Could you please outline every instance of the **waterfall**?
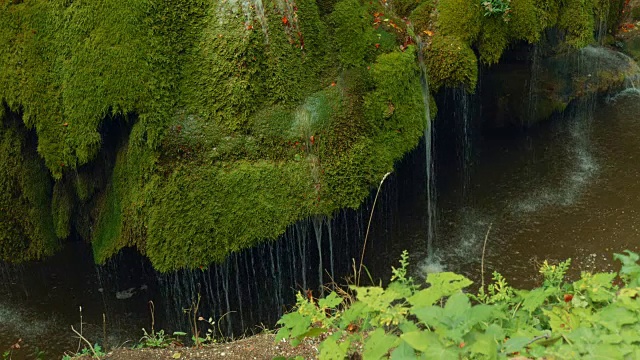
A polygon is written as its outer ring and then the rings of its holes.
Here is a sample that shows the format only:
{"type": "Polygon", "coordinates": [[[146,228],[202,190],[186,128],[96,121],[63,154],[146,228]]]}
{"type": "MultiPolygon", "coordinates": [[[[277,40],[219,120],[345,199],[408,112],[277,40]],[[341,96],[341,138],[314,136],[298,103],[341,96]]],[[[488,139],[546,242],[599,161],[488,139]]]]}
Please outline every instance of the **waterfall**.
{"type": "Polygon", "coordinates": [[[453,95],[455,106],[455,110],[461,131],[460,136],[461,149],[460,154],[460,161],[462,181],[462,199],[465,200],[470,183],[470,172],[472,153],[472,134],[471,113],[470,94],[462,87],[458,87],[453,90],[453,95]]]}
{"type": "Polygon", "coordinates": [[[435,174],[433,154],[434,146],[433,147],[434,135],[431,122],[430,103],[430,96],[427,71],[424,59],[424,53],[423,44],[420,36],[416,36],[416,42],[418,46],[418,57],[421,74],[420,78],[421,82],[426,122],[424,132],[426,171],[426,185],[427,207],[427,249],[428,259],[432,258],[434,254],[433,243],[435,237],[436,217],[436,197],[435,174]]]}
{"type": "Polygon", "coordinates": [[[531,73],[529,83],[527,105],[527,117],[522,119],[522,123],[523,127],[532,124],[535,120],[537,115],[538,95],[537,88],[539,83],[538,79],[542,70],[541,61],[541,50],[539,45],[533,45],[533,49],[531,61],[531,73]]]}
{"type": "Polygon", "coordinates": [[[318,282],[320,294],[323,294],[324,290],[323,285],[324,284],[323,279],[323,268],[322,245],[322,235],[323,217],[319,216],[315,216],[312,220],[313,225],[314,229],[317,246],[318,252],[318,276],[319,284],[318,282]]]}

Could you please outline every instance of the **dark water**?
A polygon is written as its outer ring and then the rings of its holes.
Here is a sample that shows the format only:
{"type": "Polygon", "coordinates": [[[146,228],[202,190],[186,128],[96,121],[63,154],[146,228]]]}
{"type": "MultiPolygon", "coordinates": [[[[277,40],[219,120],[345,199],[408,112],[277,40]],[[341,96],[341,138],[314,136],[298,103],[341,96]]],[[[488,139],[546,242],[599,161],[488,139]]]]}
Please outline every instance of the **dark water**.
{"type": "MultiPolygon", "coordinates": [[[[577,276],[580,270],[601,271],[618,270],[611,256],[626,249],[638,252],[640,248],[640,116],[640,95],[634,88],[623,92],[605,102],[588,102],[574,106],[556,119],[517,136],[512,133],[475,136],[472,162],[461,172],[461,165],[453,171],[440,171],[438,207],[439,217],[435,256],[428,259],[425,234],[426,221],[421,209],[426,206],[420,193],[420,182],[409,182],[405,191],[403,209],[391,248],[384,252],[384,264],[395,261],[403,249],[409,249],[417,266],[413,273],[419,276],[431,271],[457,271],[479,282],[483,241],[490,227],[485,256],[485,275],[498,270],[511,284],[520,287],[532,287],[540,280],[537,271],[542,260],[559,261],[571,258],[573,263],[571,276],[577,276]]],[[[452,164],[459,155],[453,157],[445,155],[439,160],[452,164]]],[[[413,165],[420,166],[419,158],[413,165]]]]}
{"type": "MultiPolygon", "coordinates": [[[[424,148],[416,150],[400,163],[396,172],[385,182],[377,204],[365,261],[375,277],[387,278],[403,249],[409,249],[416,277],[435,270],[457,271],[479,281],[482,245],[487,229],[491,226],[486,252],[486,273],[499,270],[514,286],[527,287],[538,283],[537,266],[544,259],[557,261],[572,257],[575,269],[612,270],[611,254],[626,249],[640,251],[640,96],[636,90],[629,90],[606,102],[589,101],[575,106],[558,118],[523,133],[500,133],[469,129],[438,137],[436,157],[438,220],[432,258],[428,259],[424,148]]],[[[79,329],[81,305],[83,320],[83,333],[89,340],[116,346],[137,341],[151,322],[148,301],[156,303],[157,328],[186,331],[187,327],[183,309],[189,307],[198,292],[203,295],[201,315],[217,318],[230,312],[233,321],[221,322],[223,330],[236,333],[261,322],[271,328],[279,316],[293,301],[296,290],[313,289],[318,295],[318,284],[350,273],[351,259],[359,257],[372,203],[370,198],[360,212],[345,211],[335,215],[332,220],[316,219],[292,227],[283,239],[233,256],[227,263],[207,269],[164,275],[155,274],[145,259],[131,251],[125,251],[104,267],[93,266],[89,247],[75,242],[48,261],[18,266],[0,265],[0,352],[20,338],[23,346],[13,354],[13,359],[33,358],[37,348],[46,351],[45,359],[59,358],[64,351],[76,351],[78,344],[69,326],[79,329]],[[319,266],[327,270],[321,276],[318,272],[319,266]],[[322,235],[318,252],[317,234],[322,235]]],[[[465,113],[456,124],[475,122],[465,113]]],[[[455,108],[461,97],[455,94],[448,97],[455,108]]],[[[464,98],[466,106],[472,107],[472,100],[464,98]]]]}

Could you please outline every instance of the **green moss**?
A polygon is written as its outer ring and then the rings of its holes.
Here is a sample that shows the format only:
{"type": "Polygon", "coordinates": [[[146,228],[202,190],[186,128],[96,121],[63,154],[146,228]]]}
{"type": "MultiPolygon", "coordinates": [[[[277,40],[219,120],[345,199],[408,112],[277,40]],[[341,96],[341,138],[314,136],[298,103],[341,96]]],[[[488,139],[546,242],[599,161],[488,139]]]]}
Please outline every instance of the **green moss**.
{"type": "Polygon", "coordinates": [[[478,68],[476,55],[467,43],[454,36],[435,36],[430,47],[426,53],[426,60],[430,81],[431,88],[436,92],[442,85],[452,87],[463,85],[467,87],[469,91],[473,91],[476,85],[478,68]]]}
{"type": "Polygon", "coordinates": [[[498,17],[492,17],[487,19],[483,25],[483,30],[478,42],[478,49],[481,61],[486,64],[494,64],[498,62],[510,41],[508,28],[504,26],[504,21],[498,17]]]}
{"type": "Polygon", "coordinates": [[[418,34],[422,34],[426,30],[432,27],[432,15],[436,7],[434,2],[428,1],[420,3],[420,5],[413,10],[409,16],[409,19],[413,25],[415,30],[418,34]]]}
{"type": "Polygon", "coordinates": [[[438,29],[441,34],[447,36],[452,36],[456,37],[465,43],[470,44],[478,38],[482,27],[483,16],[483,12],[480,1],[472,0],[444,0],[439,2],[437,7],[439,12],[438,21],[438,29]]]}
{"type": "Polygon", "coordinates": [[[558,24],[559,27],[567,32],[566,43],[571,46],[578,48],[583,47],[593,42],[594,24],[595,23],[593,10],[594,0],[567,0],[566,4],[560,10],[558,24]]]}
{"type": "Polygon", "coordinates": [[[161,270],[192,267],[223,259],[227,254],[279,236],[290,223],[314,214],[330,215],[341,207],[357,207],[395,162],[418,143],[426,123],[416,56],[409,28],[395,16],[407,14],[429,47],[425,54],[432,91],[444,86],[465,86],[471,91],[475,88],[478,60],[495,64],[512,41],[538,41],[544,29],[557,25],[566,31],[573,47],[587,43],[596,21],[601,22],[614,6],[600,0],[512,0],[510,17],[483,16],[482,3],[475,0],[391,1],[389,6],[357,0],[297,0],[296,5],[276,0],[264,0],[262,10],[238,1],[170,0],[158,3],[141,0],[54,1],[34,0],[20,3],[0,1],[0,99],[7,104],[1,132],[0,181],[11,190],[0,196],[0,207],[11,211],[0,213],[0,256],[18,261],[51,253],[58,237],[67,237],[74,229],[93,242],[95,259],[101,263],[123,247],[137,247],[161,270]],[[374,24],[374,13],[385,13],[391,21],[374,24]]]}
{"type": "Polygon", "coordinates": [[[12,262],[18,262],[33,258],[37,259],[50,254],[57,248],[57,240],[54,233],[51,212],[51,181],[44,166],[35,151],[35,144],[14,114],[7,114],[0,119],[0,186],[3,190],[0,194],[0,260],[12,262]]]}
{"type": "Polygon", "coordinates": [[[60,180],[55,183],[53,190],[52,205],[52,213],[55,232],[57,237],[63,239],[67,238],[70,234],[71,230],[71,220],[73,209],[73,201],[72,194],[68,186],[67,181],[63,180],[60,180]]]}
{"type": "Polygon", "coordinates": [[[283,233],[288,225],[310,214],[310,207],[315,199],[305,197],[313,187],[309,162],[304,161],[294,162],[290,161],[282,164],[263,162],[252,163],[236,162],[228,171],[224,166],[186,167],[176,170],[162,187],[150,215],[146,252],[157,269],[166,270],[183,267],[193,267],[215,261],[222,261],[227,254],[255,244],[256,239],[267,239],[274,238],[283,233]]]}
{"type": "Polygon", "coordinates": [[[426,4],[431,4],[434,2],[431,0],[391,0],[390,3],[393,13],[401,17],[406,17],[410,15],[412,11],[418,7],[418,6],[422,6],[426,4]]]}
{"type": "Polygon", "coordinates": [[[367,12],[367,8],[358,0],[342,0],[336,4],[333,12],[330,16],[329,21],[334,31],[334,40],[338,55],[338,58],[342,66],[346,68],[363,66],[370,59],[374,49],[375,38],[372,26],[373,19],[371,15],[367,12]]]}
{"type": "Polygon", "coordinates": [[[508,26],[509,38],[516,40],[525,40],[530,43],[535,43],[539,41],[542,34],[545,29],[555,26],[557,21],[559,5],[558,1],[550,0],[534,1],[536,0],[511,0],[511,14],[508,26]]]}

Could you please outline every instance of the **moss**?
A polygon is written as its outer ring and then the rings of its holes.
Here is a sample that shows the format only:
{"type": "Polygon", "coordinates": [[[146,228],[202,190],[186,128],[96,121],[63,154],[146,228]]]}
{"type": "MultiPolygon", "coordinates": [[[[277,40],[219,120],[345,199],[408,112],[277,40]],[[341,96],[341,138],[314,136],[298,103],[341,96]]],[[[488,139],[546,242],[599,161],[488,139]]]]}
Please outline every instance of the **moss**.
{"type": "Polygon", "coordinates": [[[586,46],[594,41],[593,33],[594,31],[594,17],[593,8],[594,0],[567,0],[566,4],[560,10],[558,24],[559,27],[567,32],[566,43],[571,46],[578,48],[586,46]]]}
{"type": "Polygon", "coordinates": [[[418,7],[427,4],[433,5],[433,0],[390,0],[391,9],[393,13],[401,17],[406,17],[410,15],[412,11],[418,7]]]}
{"type": "Polygon", "coordinates": [[[371,25],[373,20],[366,7],[357,0],[342,0],[336,4],[333,12],[330,16],[329,21],[334,31],[334,39],[339,61],[344,68],[363,66],[370,59],[374,49],[375,39],[373,29],[371,25]]]}
{"type": "Polygon", "coordinates": [[[441,34],[447,36],[452,36],[456,37],[466,44],[470,44],[478,38],[482,27],[483,16],[483,12],[480,1],[472,0],[442,0],[437,7],[439,12],[438,21],[438,29],[441,34]]]}
{"type": "Polygon", "coordinates": [[[430,1],[421,2],[420,5],[413,10],[409,16],[409,19],[414,26],[415,30],[418,34],[422,34],[425,30],[429,30],[432,26],[433,19],[432,16],[436,7],[434,3],[430,1]]]}
{"type": "MultiPolygon", "coordinates": [[[[295,3],[265,0],[261,9],[240,1],[167,0],[163,2],[103,0],[84,2],[34,0],[20,3],[0,2],[0,99],[7,103],[1,133],[0,180],[10,190],[0,198],[0,206],[12,210],[0,213],[0,255],[16,260],[42,256],[56,247],[56,235],[66,238],[74,229],[93,242],[95,259],[101,263],[123,247],[137,247],[161,270],[192,267],[223,259],[227,254],[279,236],[290,223],[314,214],[329,215],[341,207],[356,207],[401,156],[417,145],[426,123],[415,50],[411,45],[413,32],[381,3],[356,0],[299,0],[295,3]],[[375,25],[373,13],[386,13],[390,21],[375,25]]],[[[482,4],[475,0],[394,0],[389,3],[400,15],[408,15],[429,46],[425,54],[432,89],[463,84],[472,92],[476,84],[478,54],[482,62],[494,64],[511,41],[537,42],[545,28],[557,25],[567,32],[570,44],[578,46],[588,41],[595,21],[601,21],[612,7],[601,0],[532,1],[512,0],[510,19],[483,16],[482,4]]]]}
{"type": "Polygon", "coordinates": [[[426,53],[426,60],[430,81],[431,88],[436,91],[442,86],[453,87],[463,85],[467,87],[469,91],[474,91],[477,80],[477,75],[478,71],[476,55],[467,43],[454,36],[435,36],[430,47],[426,53]]]}
{"type": "Polygon", "coordinates": [[[509,37],[514,40],[525,40],[530,43],[535,43],[539,41],[542,34],[546,29],[555,26],[557,21],[559,5],[558,1],[550,0],[537,1],[531,0],[511,0],[511,14],[508,29],[509,37]]]}
{"type": "Polygon", "coordinates": [[[0,186],[3,190],[0,194],[0,260],[12,262],[18,262],[34,258],[38,259],[52,253],[57,247],[57,241],[53,228],[53,223],[51,215],[51,180],[41,160],[35,152],[35,143],[27,131],[20,123],[15,113],[5,113],[0,122],[0,186]]]}
{"type": "Polygon", "coordinates": [[[52,206],[52,213],[55,232],[57,237],[63,239],[67,238],[70,234],[71,230],[71,220],[73,209],[73,204],[74,200],[66,180],[63,179],[56,182],[53,189],[52,206]]]}
{"type": "Polygon", "coordinates": [[[215,166],[188,168],[184,167],[175,171],[159,191],[156,203],[150,215],[146,252],[156,268],[162,270],[201,265],[223,260],[228,253],[253,245],[257,239],[275,238],[283,232],[289,224],[310,214],[309,208],[315,199],[305,197],[313,186],[308,162],[300,161],[275,164],[264,162],[236,162],[231,169],[215,166]]]}
{"type": "Polygon", "coordinates": [[[496,17],[491,17],[487,19],[483,25],[483,30],[478,42],[478,49],[481,61],[486,64],[494,64],[498,62],[510,41],[509,34],[509,29],[505,26],[502,18],[496,17]]]}

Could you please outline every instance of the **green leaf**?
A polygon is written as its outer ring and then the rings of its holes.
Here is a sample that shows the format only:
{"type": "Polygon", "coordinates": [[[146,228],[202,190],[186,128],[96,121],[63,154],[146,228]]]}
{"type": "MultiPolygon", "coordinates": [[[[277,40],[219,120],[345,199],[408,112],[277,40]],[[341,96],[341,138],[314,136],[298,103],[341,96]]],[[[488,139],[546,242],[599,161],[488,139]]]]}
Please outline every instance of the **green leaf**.
{"type": "Polygon", "coordinates": [[[367,315],[368,310],[367,305],[361,302],[354,302],[348,309],[344,311],[340,319],[341,323],[341,327],[343,328],[349,325],[350,323],[359,321],[359,320],[367,315]]]}
{"type": "Polygon", "coordinates": [[[466,294],[462,293],[463,292],[458,292],[450,297],[447,302],[444,308],[446,315],[453,318],[465,314],[471,307],[469,299],[466,294]]]}
{"type": "Polygon", "coordinates": [[[380,287],[350,287],[357,292],[357,299],[362,302],[369,306],[373,310],[381,311],[391,306],[394,301],[402,298],[402,296],[392,291],[386,291],[380,287]]]}
{"type": "Polygon", "coordinates": [[[498,315],[496,311],[494,306],[481,304],[472,307],[468,312],[467,319],[470,324],[474,325],[478,323],[485,322],[495,316],[493,315],[498,315]]]}
{"type": "Polygon", "coordinates": [[[438,347],[442,347],[438,338],[435,334],[429,332],[421,331],[416,331],[412,332],[406,333],[400,336],[407,344],[416,350],[423,352],[425,352],[431,348],[438,347]]]}
{"type": "Polygon", "coordinates": [[[523,291],[521,294],[524,299],[522,304],[522,308],[530,313],[534,311],[540,307],[545,302],[547,298],[547,294],[543,288],[537,288],[525,294],[523,291]]]}
{"type": "Polygon", "coordinates": [[[506,336],[505,331],[502,327],[497,324],[493,324],[489,325],[485,332],[485,334],[486,334],[492,337],[495,343],[502,342],[504,338],[505,339],[506,336]]]}
{"type": "Polygon", "coordinates": [[[275,337],[275,341],[276,343],[281,341],[284,339],[289,339],[290,337],[290,333],[291,333],[289,328],[284,328],[284,327],[279,329],[275,337]]]}
{"type": "Polygon", "coordinates": [[[332,309],[336,307],[342,303],[343,299],[334,292],[331,292],[328,296],[319,300],[318,301],[318,306],[322,309],[332,309]]]}
{"type": "Polygon", "coordinates": [[[638,322],[638,319],[635,314],[631,311],[627,309],[613,305],[610,305],[598,312],[595,318],[598,322],[613,332],[618,332],[620,328],[624,325],[634,324],[638,322]]]}
{"type": "Polygon", "coordinates": [[[503,351],[508,354],[519,352],[533,339],[526,337],[514,337],[509,339],[505,342],[505,343],[503,347],[503,351]]]}
{"type": "Polygon", "coordinates": [[[444,272],[440,273],[431,273],[427,275],[426,282],[432,284],[429,288],[419,291],[415,294],[407,299],[411,305],[419,307],[430,306],[443,297],[452,295],[472,284],[473,282],[465,277],[451,272],[444,272]]]}
{"type": "Polygon", "coordinates": [[[404,341],[402,341],[398,347],[392,351],[390,360],[412,360],[416,359],[416,354],[414,349],[404,341]]]}
{"type": "Polygon", "coordinates": [[[621,351],[618,346],[612,345],[603,344],[599,344],[594,346],[590,348],[589,354],[592,355],[591,359],[600,359],[604,360],[609,359],[614,360],[619,359],[623,359],[625,354],[621,351]]]}
{"type": "Polygon", "coordinates": [[[614,254],[614,259],[622,262],[622,266],[620,272],[620,276],[625,282],[628,287],[640,287],[640,266],[637,261],[640,260],[640,256],[637,254],[628,250],[625,250],[626,255],[622,254],[614,254]]]}
{"type": "Polygon", "coordinates": [[[412,321],[403,321],[405,322],[401,322],[398,326],[400,330],[404,333],[415,331],[418,331],[419,329],[417,325],[412,321]]]}
{"type": "Polygon", "coordinates": [[[302,339],[308,337],[312,337],[310,338],[317,337],[326,332],[327,332],[327,330],[323,328],[312,328],[305,333],[299,336],[298,338],[302,339]]]}
{"type": "Polygon", "coordinates": [[[488,359],[492,359],[493,360],[497,359],[497,345],[492,336],[485,334],[481,334],[474,337],[473,341],[469,348],[470,351],[474,354],[481,354],[486,355],[488,359]]]}
{"type": "Polygon", "coordinates": [[[419,308],[415,308],[410,311],[420,320],[420,321],[426,325],[431,326],[437,326],[441,324],[444,317],[444,309],[436,306],[429,306],[427,307],[419,308]]]}
{"type": "Polygon", "coordinates": [[[392,347],[396,345],[398,341],[398,337],[393,335],[386,334],[382,328],[377,328],[374,332],[370,333],[368,337],[365,342],[364,351],[363,355],[365,359],[379,359],[385,356],[389,351],[392,347]]]}
{"type": "Polygon", "coordinates": [[[350,345],[350,341],[348,338],[343,341],[338,343],[340,339],[342,334],[339,332],[330,336],[326,339],[319,345],[320,357],[321,359],[334,360],[343,360],[346,358],[348,350],[350,345]]]}

